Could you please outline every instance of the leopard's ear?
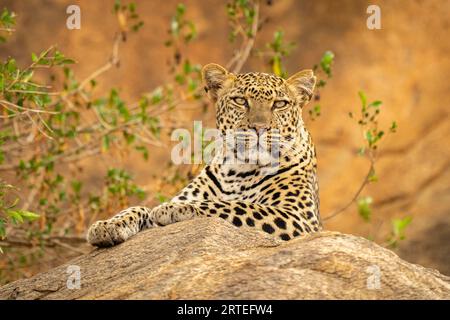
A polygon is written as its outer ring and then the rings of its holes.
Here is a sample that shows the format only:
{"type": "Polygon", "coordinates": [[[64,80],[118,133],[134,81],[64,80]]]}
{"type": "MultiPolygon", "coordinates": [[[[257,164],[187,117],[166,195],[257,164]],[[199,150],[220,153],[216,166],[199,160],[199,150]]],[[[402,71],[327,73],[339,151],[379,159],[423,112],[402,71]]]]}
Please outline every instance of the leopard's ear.
{"type": "Polygon", "coordinates": [[[305,96],[304,100],[307,102],[311,99],[315,86],[316,82],[316,78],[314,75],[313,71],[308,69],[309,70],[304,70],[297,73],[290,77],[287,81],[287,83],[292,90],[301,96],[305,96]]]}
{"type": "Polygon", "coordinates": [[[206,65],[202,69],[202,76],[203,82],[205,86],[205,90],[213,101],[216,101],[218,97],[218,92],[224,85],[227,80],[234,78],[234,75],[218,64],[211,63],[206,65]]]}

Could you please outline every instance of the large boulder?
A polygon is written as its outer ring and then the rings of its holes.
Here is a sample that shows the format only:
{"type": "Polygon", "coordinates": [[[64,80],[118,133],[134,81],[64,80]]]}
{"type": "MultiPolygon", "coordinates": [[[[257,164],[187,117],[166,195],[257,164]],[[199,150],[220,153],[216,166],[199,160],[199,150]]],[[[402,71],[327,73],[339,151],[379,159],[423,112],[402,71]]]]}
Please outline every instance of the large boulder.
{"type": "Polygon", "coordinates": [[[0,288],[0,299],[450,299],[450,277],[442,275],[437,271],[403,261],[393,252],[363,238],[334,232],[324,232],[285,242],[272,239],[262,233],[248,229],[239,229],[221,219],[205,218],[187,221],[145,231],[122,244],[108,249],[97,249],[66,264],[28,279],[16,281],[0,288]],[[77,271],[79,267],[80,285],[77,290],[77,271]]]}

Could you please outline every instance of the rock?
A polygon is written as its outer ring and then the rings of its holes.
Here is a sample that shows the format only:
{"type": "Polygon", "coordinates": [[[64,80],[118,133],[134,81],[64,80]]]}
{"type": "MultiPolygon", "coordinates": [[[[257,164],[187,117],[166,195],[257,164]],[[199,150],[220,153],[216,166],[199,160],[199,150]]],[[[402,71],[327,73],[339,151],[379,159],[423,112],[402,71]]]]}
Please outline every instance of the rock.
{"type": "Polygon", "coordinates": [[[0,287],[0,299],[450,299],[450,277],[442,275],[437,271],[405,262],[392,252],[364,238],[328,231],[285,242],[272,239],[262,233],[248,229],[239,229],[220,219],[204,218],[177,223],[161,228],[152,229],[141,233],[121,245],[107,249],[97,249],[66,264],[44,273],[0,287]],[[77,285],[72,281],[78,266],[80,271],[80,289],[69,289],[67,283],[77,285]]]}

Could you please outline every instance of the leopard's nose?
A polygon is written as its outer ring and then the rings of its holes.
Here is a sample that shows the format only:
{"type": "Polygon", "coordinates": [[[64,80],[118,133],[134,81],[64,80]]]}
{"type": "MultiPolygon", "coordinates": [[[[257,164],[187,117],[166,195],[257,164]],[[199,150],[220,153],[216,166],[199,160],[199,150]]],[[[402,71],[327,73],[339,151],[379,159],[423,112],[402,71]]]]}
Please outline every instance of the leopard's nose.
{"type": "Polygon", "coordinates": [[[257,129],[262,129],[266,128],[267,124],[266,126],[266,123],[253,123],[253,126],[257,129]]]}
{"type": "Polygon", "coordinates": [[[252,129],[253,129],[259,134],[263,133],[263,132],[268,130],[268,127],[266,123],[253,123],[252,125],[252,129]]]}

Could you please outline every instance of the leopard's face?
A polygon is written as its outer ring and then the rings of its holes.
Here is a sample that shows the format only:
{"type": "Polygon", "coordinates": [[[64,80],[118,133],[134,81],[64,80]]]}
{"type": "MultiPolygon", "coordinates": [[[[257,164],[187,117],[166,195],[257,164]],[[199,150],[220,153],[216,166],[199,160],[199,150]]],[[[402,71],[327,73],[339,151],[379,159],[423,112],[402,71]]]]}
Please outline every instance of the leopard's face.
{"type": "Polygon", "coordinates": [[[228,131],[249,132],[265,139],[270,146],[274,138],[284,141],[291,141],[297,139],[303,127],[302,108],[310,99],[314,89],[316,79],[312,71],[308,70],[300,72],[286,80],[274,75],[263,73],[250,73],[234,75],[216,64],[209,64],[203,68],[203,76],[206,89],[216,105],[216,120],[217,128],[224,134],[228,131]]]}
{"type": "Polygon", "coordinates": [[[231,130],[254,130],[259,133],[266,131],[274,131],[286,137],[295,135],[299,122],[301,122],[301,110],[299,106],[300,102],[292,91],[288,87],[285,80],[279,77],[273,75],[261,73],[249,73],[236,76],[230,85],[220,90],[217,102],[216,119],[218,129],[222,131],[231,130]]]}

